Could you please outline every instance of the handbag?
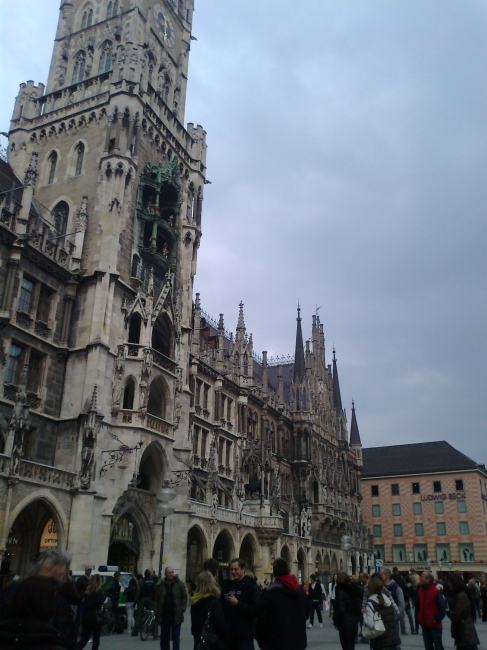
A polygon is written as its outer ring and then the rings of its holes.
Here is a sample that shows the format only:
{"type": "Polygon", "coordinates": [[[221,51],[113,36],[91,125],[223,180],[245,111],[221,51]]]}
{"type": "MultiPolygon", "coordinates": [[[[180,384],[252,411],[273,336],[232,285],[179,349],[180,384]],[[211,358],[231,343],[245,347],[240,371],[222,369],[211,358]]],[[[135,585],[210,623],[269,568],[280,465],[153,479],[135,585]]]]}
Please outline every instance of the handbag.
{"type": "Polygon", "coordinates": [[[219,650],[220,646],[217,635],[216,634],[211,623],[210,617],[211,615],[211,608],[207,616],[200,638],[197,648],[197,650],[219,650]]]}
{"type": "Polygon", "coordinates": [[[102,609],[97,611],[95,611],[95,620],[97,625],[100,626],[104,625],[106,621],[105,620],[105,615],[102,609]]]}
{"type": "Polygon", "coordinates": [[[383,622],[379,612],[373,608],[373,627],[370,627],[364,623],[362,627],[362,636],[367,639],[374,639],[384,634],[385,630],[385,626],[383,622]]]}

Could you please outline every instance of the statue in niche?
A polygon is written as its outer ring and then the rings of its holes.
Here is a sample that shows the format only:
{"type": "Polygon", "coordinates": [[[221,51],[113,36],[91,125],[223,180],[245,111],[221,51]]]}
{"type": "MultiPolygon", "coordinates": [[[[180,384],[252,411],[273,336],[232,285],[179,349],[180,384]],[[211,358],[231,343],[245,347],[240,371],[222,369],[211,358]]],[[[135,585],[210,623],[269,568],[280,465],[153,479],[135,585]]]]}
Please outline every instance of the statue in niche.
{"type": "Polygon", "coordinates": [[[115,378],[112,383],[112,411],[118,411],[120,408],[122,400],[123,388],[123,383],[121,374],[117,374],[115,378]]]}
{"type": "Polygon", "coordinates": [[[83,437],[83,446],[81,456],[81,461],[80,480],[82,488],[87,489],[90,484],[92,476],[92,470],[94,459],[94,454],[95,438],[92,430],[88,430],[83,437]]]}
{"type": "Polygon", "coordinates": [[[328,502],[328,492],[326,484],[322,484],[322,489],[324,504],[326,505],[328,502]]]}
{"type": "Polygon", "coordinates": [[[174,418],[176,425],[180,425],[179,424],[181,417],[181,404],[178,398],[175,399],[174,418]]]}
{"type": "Polygon", "coordinates": [[[218,495],[215,491],[212,495],[212,508],[211,515],[213,519],[217,519],[217,513],[219,504],[218,501],[218,495]]]}
{"type": "Polygon", "coordinates": [[[339,492],[337,502],[337,506],[339,510],[342,510],[342,497],[340,493],[339,492]]]}
{"type": "Polygon", "coordinates": [[[333,490],[331,490],[330,493],[330,502],[333,508],[335,505],[335,494],[333,490]]]}
{"type": "Polygon", "coordinates": [[[306,535],[307,525],[307,513],[305,507],[303,506],[300,516],[300,536],[304,537],[308,536],[306,535]]]}
{"type": "Polygon", "coordinates": [[[312,517],[312,513],[311,508],[309,505],[306,514],[306,524],[305,537],[311,537],[312,517]]]}
{"type": "Polygon", "coordinates": [[[238,519],[241,520],[243,511],[244,503],[242,499],[238,499],[237,507],[238,515],[238,519]]]}

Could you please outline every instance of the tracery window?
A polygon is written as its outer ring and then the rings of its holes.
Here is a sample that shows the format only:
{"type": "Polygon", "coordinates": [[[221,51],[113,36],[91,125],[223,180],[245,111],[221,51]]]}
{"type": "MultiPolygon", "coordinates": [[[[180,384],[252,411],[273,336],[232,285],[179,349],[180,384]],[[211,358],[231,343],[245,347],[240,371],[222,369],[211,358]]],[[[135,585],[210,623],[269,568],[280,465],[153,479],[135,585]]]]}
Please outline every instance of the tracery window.
{"type": "Polygon", "coordinates": [[[112,64],[112,44],[110,41],[106,41],[102,48],[102,52],[100,57],[98,70],[98,74],[102,74],[111,70],[112,64]]]}
{"type": "Polygon", "coordinates": [[[76,154],[76,161],[75,176],[79,176],[81,174],[83,162],[85,148],[83,144],[79,143],[75,150],[76,154]]]}
{"type": "Polygon", "coordinates": [[[90,9],[84,12],[82,18],[81,29],[83,29],[92,25],[93,17],[93,9],[90,8],[90,9]]]}
{"type": "Polygon", "coordinates": [[[50,155],[48,159],[50,166],[49,171],[48,184],[52,184],[54,181],[55,174],[58,157],[56,152],[53,151],[50,155]]]}
{"type": "Polygon", "coordinates": [[[69,207],[67,203],[61,200],[55,207],[52,213],[54,221],[54,226],[61,236],[66,233],[67,225],[69,214],[69,207]]]}
{"type": "Polygon", "coordinates": [[[110,0],[109,4],[108,2],[107,13],[106,18],[108,19],[114,17],[118,15],[118,11],[119,5],[118,0],[115,0],[112,4],[112,1],[110,0]]]}
{"type": "Polygon", "coordinates": [[[85,52],[81,51],[77,55],[75,59],[75,63],[73,71],[72,80],[72,84],[78,83],[84,80],[85,70],[86,57],[85,52]]]}

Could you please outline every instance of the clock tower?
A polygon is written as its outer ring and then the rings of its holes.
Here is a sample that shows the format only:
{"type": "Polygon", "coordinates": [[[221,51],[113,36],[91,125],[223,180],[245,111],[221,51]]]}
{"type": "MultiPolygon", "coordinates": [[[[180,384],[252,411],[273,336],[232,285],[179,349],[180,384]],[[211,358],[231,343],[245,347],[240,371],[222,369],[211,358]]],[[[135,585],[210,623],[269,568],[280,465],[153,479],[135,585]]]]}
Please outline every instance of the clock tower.
{"type": "MultiPolygon", "coordinates": [[[[64,289],[48,293],[59,306],[63,327],[49,334],[51,346],[41,360],[45,382],[39,395],[39,418],[49,404],[52,462],[79,476],[70,509],[67,544],[79,564],[108,564],[122,565],[123,548],[114,532],[125,515],[137,531],[138,566],[151,566],[155,545],[156,492],[189,455],[190,392],[188,378],[193,286],[201,229],[201,217],[206,168],[206,134],[201,126],[183,125],[194,0],[62,0],[53,54],[46,86],[29,82],[21,84],[15,104],[9,136],[8,163],[19,178],[30,178],[25,199],[32,195],[39,215],[34,223],[27,208],[15,222],[20,242],[34,241],[62,253],[64,289]],[[50,381],[51,355],[62,368],[60,381],[50,381]]],[[[7,327],[5,347],[10,345],[11,336],[7,327]]],[[[36,283],[36,271],[29,270],[29,278],[36,283]]],[[[185,524],[174,517],[175,527],[185,524]]]]}

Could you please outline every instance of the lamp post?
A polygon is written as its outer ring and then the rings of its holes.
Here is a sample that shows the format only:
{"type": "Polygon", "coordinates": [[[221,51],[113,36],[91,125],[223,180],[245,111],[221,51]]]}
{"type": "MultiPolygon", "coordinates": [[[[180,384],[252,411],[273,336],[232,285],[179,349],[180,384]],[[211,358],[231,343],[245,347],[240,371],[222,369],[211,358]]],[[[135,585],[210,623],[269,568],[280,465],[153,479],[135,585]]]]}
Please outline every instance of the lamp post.
{"type": "Polygon", "coordinates": [[[409,552],[408,555],[408,560],[410,564],[410,571],[412,574],[412,567],[414,559],[414,554],[413,552],[409,552]]]}
{"type": "MultiPolygon", "coordinates": [[[[351,540],[352,542],[351,537],[348,533],[340,537],[340,539],[341,549],[346,552],[346,558],[347,570],[348,568],[348,551],[351,549],[352,545],[351,540]]],[[[350,563],[351,565],[351,560],[350,563]]]]}
{"type": "Polygon", "coordinates": [[[159,568],[158,573],[160,579],[162,576],[162,568],[164,544],[165,526],[165,518],[175,513],[175,507],[170,502],[174,500],[176,496],[174,489],[169,486],[168,481],[166,481],[164,486],[160,490],[157,498],[159,502],[159,506],[158,509],[162,519],[161,524],[160,554],[159,557],[159,568]]]}

